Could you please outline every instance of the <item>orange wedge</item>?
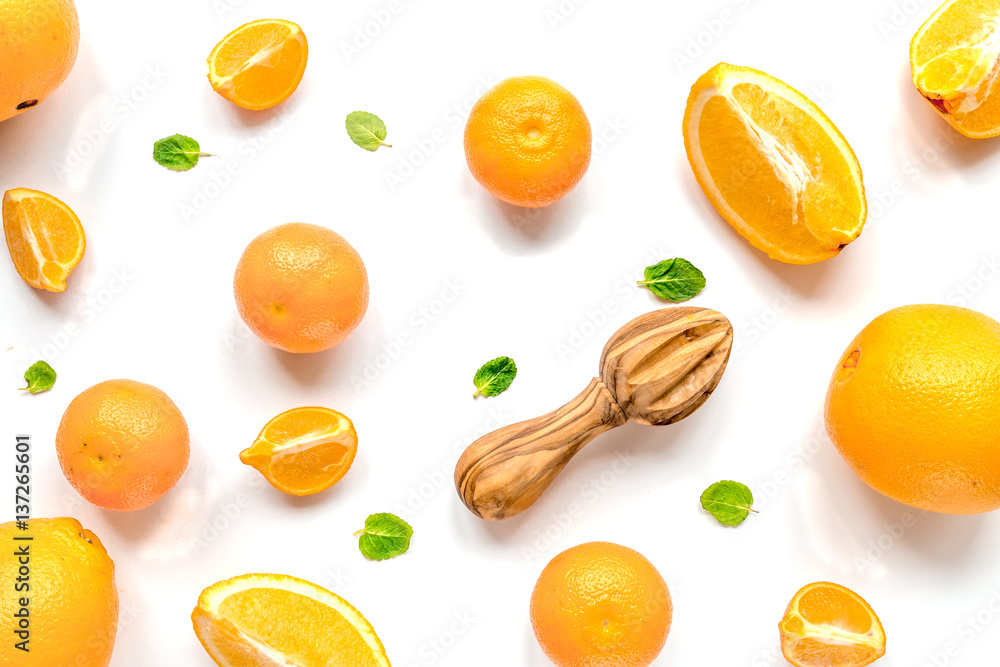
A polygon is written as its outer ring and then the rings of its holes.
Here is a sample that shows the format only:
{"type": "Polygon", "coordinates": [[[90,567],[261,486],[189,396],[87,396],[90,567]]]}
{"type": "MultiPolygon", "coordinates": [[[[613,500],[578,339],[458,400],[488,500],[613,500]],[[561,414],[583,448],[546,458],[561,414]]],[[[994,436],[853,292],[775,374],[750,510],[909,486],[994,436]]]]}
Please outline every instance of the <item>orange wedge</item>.
{"type": "Polygon", "coordinates": [[[353,463],[357,450],[357,434],[351,420],[337,411],[320,407],[301,407],[283,412],[267,423],[251,447],[240,453],[241,462],[255,468],[277,489],[296,496],[310,495],[327,489],[343,478],[353,463]]]}
{"type": "Polygon", "coordinates": [[[886,638],[880,620],[865,600],[851,590],[834,583],[818,582],[803,587],[793,597],[779,626],[783,656],[795,667],[863,667],[885,655],[886,638]]]}
{"type": "Polygon", "coordinates": [[[827,116],[810,100],[783,82],[760,71],[721,63],[702,75],[691,89],[682,126],[688,158],[699,185],[718,212],[751,244],[775,259],[792,264],[809,264],[834,257],[861,233],[867,213],[861,169],[849,144],[827,116]]]}
{"type": "Polygon", "coordinates": [[[353,667],[390,667],[384,648],[370,623],[350,604],[335,594],[310,582],[286,575],[268,574],[247,574],[216,583],[203,591],[192,614],[194,630],[204,648],[220,667],[326,667],[346,665],[353,667]]]}
{"type": "Polygon", "coordinates": [[[66,290],[66,279],[83,257],[86,245],[84,232],[78,216],[63,202],[49,194],[25,188],[8,190],[4,195],[2,205],[3,228],[8,248],[17,272],[25,282],[33,287],[61,293],[66,290]]]}
{"type": "Polygon", "coordinates": [[[307,63],[308,47],[305,35],[299,26],[293,22],[277,19],[264,19],[245,24],[228,34],[213,50],[208,58],[209,80],[214,90],[223,97],[244,109],[263,110],[276,106],[290,97],[300,83],[307,63]]]}
{"type": "Polygon", "coordinates": [[[914,35],[910,47],[910,63],[915,87],[934,107],[941,116],[963,135],[974,138],[1000,136],[1000,17],[1000,0],[949,0],[936,10],[914,35]]]}

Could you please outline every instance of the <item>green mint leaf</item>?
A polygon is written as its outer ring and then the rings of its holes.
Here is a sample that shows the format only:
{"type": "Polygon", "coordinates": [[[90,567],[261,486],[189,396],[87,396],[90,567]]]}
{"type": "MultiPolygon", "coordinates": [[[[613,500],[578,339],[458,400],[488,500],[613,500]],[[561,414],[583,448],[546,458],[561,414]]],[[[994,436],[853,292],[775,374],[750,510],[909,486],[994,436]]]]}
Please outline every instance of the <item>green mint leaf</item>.
{"type": "Polygon", "coordinates": [[[751,490],[744,484],[733,481],[720,481],[708,487],[701,495],[701,506],[710,513],[722,524],[728,526],[736,526],[742,523],[748,516],[750,512],[757,512],[752,508],[753,498],[751,490]]]}
{"type": "Polygon", "coordinates": [[[662,261],[645,269],[644,280],[637,283],[641,286],[645,286],[657,296],[663,299],[675,302],[683,302],[696,296],[706,287],[706,281],[703,273],[687,260],[680,258],[675,258],[662,261]]]}
{"type": "Polygon", "coordinates": [[[364,528],[353,534],[356,536],[360,535],[359,546],[360,550],[365,557],[371,560],[381,561],[404,554],[409,548],[411,538],[413,534],[412,527],[396,515],[389,513],[379,513],[370,515],[366,520],[364,528]]]}
{"type": "Polygon", "coordinates": [[[35,363],[26,370],[24,377],[29,386],[19,389],[29,391],[30,393],[35,394],[46,391],[52,388],[56,380],[57,375],[54,369],[46,362],[42,360],[35,363]]]}
{"type": "Polygon", "coordinates": [[[346,119],[346,128],[349,136],[354,143],[365,150],[375,151],[381,146],[391,147],[391,145],[385,142],[387,131],[385,124],[379,117],[371,113],[362,111],[356,111],[349,114],[346,119]]]}
{"type": "Polygon", "coordinates": [[[200,158],[212,156],[211,154],[202,152],[197,141],[184,135],[176,134],[154,142],[153,157],[156,162],[169,169],[176,171],[186,171],[197,165],[200,158]]]}
{"type": "Polygon", "coordinates": [[[486,363],[477,371],[474,377],[474,384],[477,390],[472,397],[485,396],[490,397],[498,395],[507,390],[516,376],[517,370],[515,362],[509,357],[501,356],[486,363]]]}

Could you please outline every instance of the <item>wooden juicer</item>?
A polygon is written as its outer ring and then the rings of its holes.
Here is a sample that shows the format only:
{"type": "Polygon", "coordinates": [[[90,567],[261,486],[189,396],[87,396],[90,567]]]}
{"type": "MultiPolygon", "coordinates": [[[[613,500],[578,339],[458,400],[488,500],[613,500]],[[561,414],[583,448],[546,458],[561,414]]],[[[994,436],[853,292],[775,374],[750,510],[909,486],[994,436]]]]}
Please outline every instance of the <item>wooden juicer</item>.
{"type": "Polygon", "coordinates": [[[472,443],[458,460],[454,476],[457,492],[468,509],[485,520],[499,520],[515,516],[534,504],[568,462],[585,445],[600,434],[631,421],[654,426],[672,424],[692,414],[709,398],[723,376],[732,348],[733,328],[728,319],[718,311],[691,307],[670,307],[647,313],[626,324],[613,335],[604,348],[600,364],[600,377],[592,380],[585,390],[570,402],[546,415],[495,430],[472,443]]]}

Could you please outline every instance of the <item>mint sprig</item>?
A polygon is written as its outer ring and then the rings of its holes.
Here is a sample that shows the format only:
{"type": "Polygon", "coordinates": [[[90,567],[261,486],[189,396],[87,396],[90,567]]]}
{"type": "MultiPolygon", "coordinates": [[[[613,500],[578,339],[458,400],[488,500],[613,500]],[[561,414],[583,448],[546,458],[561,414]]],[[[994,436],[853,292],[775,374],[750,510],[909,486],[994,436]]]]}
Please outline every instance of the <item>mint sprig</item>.
{"type": "Polygon", "coordinates": [[[391,147],[385,140],[387,136],[387,130],[383,121],[374,114],[362,111],[356,111],[349,114],[346,118],[346,127],[348,135],[355,144],[364,149],[373,152],[382,146],[391,147]]]}
{"type": "Polygon", "coordinates": [[[736,526],[740,524],[748,517],[751,512],[757,513],[752,507],[753,503],[753,496],[751,491],[746,485],[734,481],[724,480],[711,485],[701,495],[701,506],[710,513],[722,524],[728,526],[736,526]]]}
{"type": "Polygon", "coordinates": [[[474,383],[476,390],[472,397],[484,396],[489,397],[498,395],[507,390],[517,375],[517,368],[515,362],[510,357],[500,356],[486,363],[477,371],[474,377],[474,383]]]}
{"type": "Polygon", "coordinates": [[[355,536],[360,536],[359,549],[367,559],[380,561],[396,557],[408,551],[413,531],[412,527],[401,518],[391,513],[380,513],[371,515],[366,519],[364,528],[354,533],[355,536]]]}
{"type": "Polygon", "coordinates": [[[705,274],[684,258],[675,258],[662,261],[645,269],[644,274],[644,280],[638,281],[638,285],[646,287],[660,298],[674,302],[680,302],[688,300],[698,295],[706,285],[705,274]]]}
{"type": "Polygon", "coordinates": [[[40,360],[29,367],[23,375],[28,385],[19,389],[35,394],[49,390],[53,387],[57,377],[56,371],[44,360],[40,360]]]}
{"type": "Polygon", "coordinates": [[[199,143],[194,139],[184,135],[176,134],[159,140],[154,143],[153,157],[156,162],[170,170],[179,171],[187,171],[197,165],[201,157],[209,157],[213,155],[201,151],[199,143]]]}

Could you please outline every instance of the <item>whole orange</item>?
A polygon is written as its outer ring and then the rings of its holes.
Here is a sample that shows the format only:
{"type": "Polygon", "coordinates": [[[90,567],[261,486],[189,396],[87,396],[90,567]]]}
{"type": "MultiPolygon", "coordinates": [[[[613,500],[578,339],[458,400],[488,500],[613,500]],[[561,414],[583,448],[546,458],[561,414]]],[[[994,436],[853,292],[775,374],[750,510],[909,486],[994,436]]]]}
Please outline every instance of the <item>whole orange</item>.
{"type": "Polygon", "coordinates": [[[826,396],[825,421],[830,437],[849,465],[869,486],[887,496],[917,508],[949,514],[975,514],[1000,508],[1000,323],[980,313],[960,307],[941,305],[913,305],[890,310],[869,323],[848,346],[835,370],[826,396]]]}
{"type": "Polygon", "coordinates": [[[77,57],[80,33],[77,13],[73,0],[0,0],[0,75],[0,122],[37,105],[51,94],[68,77],[77,57]]]}
{"type": "Polygon", "coordinates": [[[55,667],[83,665],[90,667],[106,667],[110,663],[116,638],[119,604],[114,564],[98,537],[72,518],[37,518],[27,520],[27,529],[18,528],[14,522],[0,524],[0,574],[7,590],[0,596],[0,613],[6,626],[4,640],[0,645],[0,665],[23,667],[55,667]]]}
{"type": "Polygon", "coordinates": [[[627,547],[607,542],[590,542],[568,549],[555,557],[543,570],[532,593],[530,607],[531,622],[536,638],[549,659],[560,667],[646,667],[659,655],[665,643],[672,622],[672,603],[667,584],[653,565],[639,553],[627,547]]]}
{"type": "Polygon", "coordinates": [[[304,353],[326,350],[340,343],[359,325],[367,310],[369,298],[369,286],[366,268],[356,250],[340,235],[325,227],[301,223],[291,223],[272,228],[252,240],[240,258],[235,272],[234,291],[238,310],[244,322],[257,336],[270,345],[289,352],[304,353]]]}
{"type": "Polygon", "coordinates": [[[178,408],[164,392],[150,385],[130,380],[119,379],[102,382],[80,393],[70,404],[64,413],[57,432],[56,445],[59,462],[68,481],[87,500],[100,507],[111,510],[131,511],[145,508],[167,493],[178,481],[187,467],[190,450],[188,426],[178,408]]]}
{"type": "Polygon", "coordinates": [[[487,91],[472,108],[465,130],[464,141],[467,163],[472,174],[489,192],[504,201],[517,206],[537,208],[553,204],[571,191],[583,177],[590,163],[592,142],[591,126],[579,101],[566,89],[554,81],[538,76],[520,76],[506,79],[487,91]]]}

